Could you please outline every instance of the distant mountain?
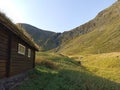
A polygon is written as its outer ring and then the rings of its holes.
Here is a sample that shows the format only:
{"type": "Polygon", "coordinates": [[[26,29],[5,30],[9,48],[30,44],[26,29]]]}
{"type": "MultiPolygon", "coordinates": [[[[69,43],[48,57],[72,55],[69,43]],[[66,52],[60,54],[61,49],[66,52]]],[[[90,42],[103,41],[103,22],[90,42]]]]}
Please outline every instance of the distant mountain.
{"type": "Polygon", "coordinates": [[[37,44],[41,46],[43,50],[49,50],[57,47],[57,42],[56,44],[57,41],[55,39],[56,35],[60,35],[54,32],[48,31],[47,31],[40,29],[28,24],[22,23],[18,23],[17,26],[23,28],[25,29],[23,30],[26,30],[31,36],[37,44]],[[52,40],[48,40],[51,38],[52,38],[52,40]]]}
{"type": "Polygon", "coordinates": [[[72,30],[61,33],[57,33],[48,31],[46,31],[39,29],[27,24],[19,24],[24,28],[25,28],[28,33],[33,37],[36,42],[44,48],[44,50],[49,50],[54,49],[56,53],[57,52],[65,54],[69,54],[92,53],[100,53],[111,52],[115,52],[120,51],[120,2],[118,1],[115,3],[110,7],[100,12],[95,18],[88,22],[73,29],[72,30]]]}

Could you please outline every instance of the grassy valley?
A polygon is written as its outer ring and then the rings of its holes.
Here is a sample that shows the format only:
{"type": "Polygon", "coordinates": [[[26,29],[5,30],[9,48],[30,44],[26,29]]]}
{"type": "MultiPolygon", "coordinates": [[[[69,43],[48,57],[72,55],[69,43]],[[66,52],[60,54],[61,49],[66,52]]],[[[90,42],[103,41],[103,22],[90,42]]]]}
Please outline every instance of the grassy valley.
{"type": "Polygon", "coordinates": [[[36,66],[35,70],[30,72],[29,73],[29,77],[20,85],[13,89],[16,90],[120,90],[120,75],[119,77],[120,71],[119,72],[120,67],[120,62],[119,64],[120,57],[120,53],[108,53],[104,54],[86,55],[88,54],[84,55],[80,56],[81,55],[71,56],[67,57],[59,54],[49,53],[38,53],[37,55],[36,66]]]}
{"type": "Polygon", "coordinates": [[[36,67],[34,71],[30,71],[27,79],[19,85],[14,88],[14,90],[120,90],[120,37],[120,1],[119,3],[118,1],[108,8],[100,12],[95,18],[88,22],[69,31],[61,33],[56,33],[45,40],[46,42],[43,41],[42,46],[46,45],[43,48],[51,51],[43,52],[38,52],[36,56],[36,67]]]}

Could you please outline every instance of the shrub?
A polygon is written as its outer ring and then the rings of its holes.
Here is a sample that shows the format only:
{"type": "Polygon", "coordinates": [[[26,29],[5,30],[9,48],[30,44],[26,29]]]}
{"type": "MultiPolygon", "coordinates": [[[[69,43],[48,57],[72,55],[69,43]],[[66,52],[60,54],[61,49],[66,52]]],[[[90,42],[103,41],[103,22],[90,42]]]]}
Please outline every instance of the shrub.
{"type": "Polygon", "coordinates": [[[58,67],[54,62],[47,60],[41,60],[39,64],[39,65],[44,66],[51,69],[58,69],[58,67]]]}

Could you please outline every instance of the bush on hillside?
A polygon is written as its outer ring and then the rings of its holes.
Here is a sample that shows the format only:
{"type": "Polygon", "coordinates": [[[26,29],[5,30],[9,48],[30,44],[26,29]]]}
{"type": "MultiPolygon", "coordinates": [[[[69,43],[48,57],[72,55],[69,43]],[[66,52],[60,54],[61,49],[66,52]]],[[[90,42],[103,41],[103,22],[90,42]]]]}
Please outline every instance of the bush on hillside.
{"type": "Polygon", "coordinates": [[[37,64],[43,66],[44,66],[50,69],[55,69],[53,70],[58,69],[58,66],[53,62],[49,60],[42,60],[37,64]]]}

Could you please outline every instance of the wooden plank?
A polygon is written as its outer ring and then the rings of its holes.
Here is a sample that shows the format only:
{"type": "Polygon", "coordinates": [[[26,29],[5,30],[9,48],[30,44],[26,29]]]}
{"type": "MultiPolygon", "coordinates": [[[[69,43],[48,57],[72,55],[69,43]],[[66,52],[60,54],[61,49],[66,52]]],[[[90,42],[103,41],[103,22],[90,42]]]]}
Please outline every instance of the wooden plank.
{"type": "Polygon", "coordinates": [[[6,31],[2,30],[0,30],[0,38],[4,38],[2,37],[6,38],[9,36],[6,35],[6,31]],[[3,31],[4,31],[4,32],[3,33],[3,31]]]}
{"type": "Polygon", "coordinates": [[[33,68],[35,68],[35,51],[33,51],[33,68]]]}
{"type": "Polygon", "coordinates": [[[6,63],[6,60],[0,60],[0,65],[1,65],[6,63]]]}
{"type": "Polygon", "coordinates": [[[9,33],[8,48],[8,57],[7,61],[6,65],[7,63],[6,68],[6,77],[9,77],[10,71],[10,66],[11,62],[10,64],[11,58],[11,50],[12,38],[11,33],[9,33]]]}
{"type": "Polygon", "coordinates": [[[1,63],[0,61],[0,68],[5,68],[6,64],[7,63],[1,63]]]}
{"type": "Polygon", "coordinates": [[[6,75],[6,65],[7,67],[6,63],[8,56],[8,51],[7,53],[8,49],[8,35],[6,31],[7,30],[1,30],[0,28],[0,77],[5,77],[6,75]]]}
{"type": "Polygon", "coordinates": [[[18,54],[17,47],[18,49],[18,43],[20,43],[24,45],[25,45],[26,48],[26,52],[28,48],[30,48],[29,45],[28,45],[23,41],[18,38],[17,38],[14,36],[13,35],[12,44],[11,49],[12,47],[11,53],[12,51],[11,56],[11,63],[10,72],[10,76],[25,72],[31,69],[32,69],[33,65],[32,57],[30,58],[27,57],[27,52],[26,53],[26,55],[24,55],[18,54]]]}
{"type": "Polygon", "coordinates": [[[0,78],[1,78],[5,77],[6,72],[0,72],[0,78]]]}
{"type": "Polygon", "coordinates": [[[2,60],[6,60],[6,58],[7,58],[5,54],[0,54],[0,62],[2,60]]]}
{"type": "MultiPolygon", "coordinates": [[[[8,41],[8,38],[7,40],[8,36],[4,37],[5,36],[0,36],[2,42],[2,40],[8,41]]],[[[0,33],[0,35],[1,35],[1,34],[0,33]]]]}
{"type": "MultiPolygon", "coordinates": [[[[4,69],[6,68],[0,67],[0,72],[7,72],[5,70],[7,69],[4,69]]],[[[5,67],[5,66],[4,65],[4,67],[5,67]]]]}

